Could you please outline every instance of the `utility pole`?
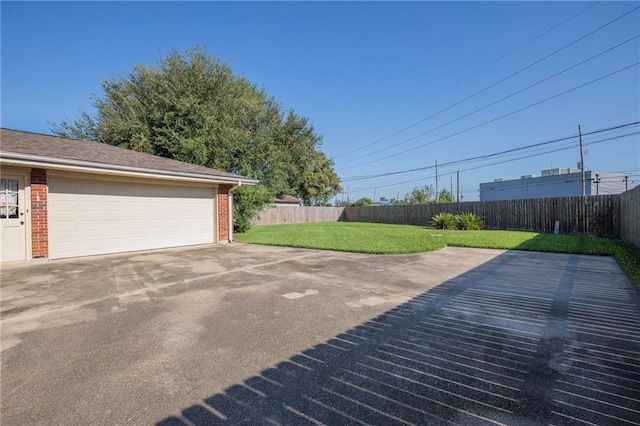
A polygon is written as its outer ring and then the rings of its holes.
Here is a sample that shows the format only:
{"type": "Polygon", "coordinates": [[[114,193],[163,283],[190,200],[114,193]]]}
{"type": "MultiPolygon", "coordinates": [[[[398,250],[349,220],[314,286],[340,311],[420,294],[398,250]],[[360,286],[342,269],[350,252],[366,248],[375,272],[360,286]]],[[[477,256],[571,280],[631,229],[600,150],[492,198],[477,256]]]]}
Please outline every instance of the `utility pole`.
{"type": "Polygon", "coordinates": [[[628,189],[628,180],[629,176],[628,175],[624,177],[625,187],[625,193],[628,189]]]}
{"type": "Polygon", "coordinates": [[[599,174],[596,173],[595,175],[596,177],[595,181],[594,181],[596,185],[596,195],[599,195],[599,185],[600,181],[599,174]]]}
{"type": "Polygon", "coordinates": [[[579,134],[580,154],[580,162],[582,189],[582,195],[584,198],[585,194],[585,179],[584,162],[583,145],[581,129],[581,125],[578,126],[579,130],[579,134]]]}
{"type": "Polygon", "coordinates": [[[453,200],[453,177],[454,176],[450,175],[450,195],[449,193],[450,202],[454,201],[453,200]]]}
{"type": "Polygon", "coordinates": [[[374,193],[372,202],[373,201],[375,204],[376,196],[376,189],[378,188],[374,188],[374,193]]]}
{"type": "Polygon", "coordinates": [[[460,173],[461,172],[457,171],[457,202],[460,202],[460,173]]]}
{"type": "Polygon", "coordinates": [[[435,192],[436,204],[439,200],[438,183],[438,171],[437,158],[435,161],[435,192]]]}

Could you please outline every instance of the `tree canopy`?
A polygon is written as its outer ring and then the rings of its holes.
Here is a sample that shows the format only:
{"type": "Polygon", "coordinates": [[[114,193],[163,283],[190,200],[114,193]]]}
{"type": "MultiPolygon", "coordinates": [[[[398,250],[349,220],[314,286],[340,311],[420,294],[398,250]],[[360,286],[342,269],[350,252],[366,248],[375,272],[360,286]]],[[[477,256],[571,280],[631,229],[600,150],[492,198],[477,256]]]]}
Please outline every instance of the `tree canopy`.
{"type": "Polygon", "coordinates": [[[346,201],[342,201],[337,203],[336,206],[340,207],[363,206],[369,206],[373,205],[373,201],[369,198],[368,197],[364,197],[352,202],[346,201]]]}
{"type": "Polygon", "coordinates": [[[404,200],[401,202],[397,202],[401,200],[394,200],[393,204],[401,204],[402,202],[405,204],[423,204],[435,202],[438,203],[446,203],[454,201],[452,195],[448,190],[444,189],[437,194],[436,193],[432,185],[425,185],[421,187],[415,187],[411,192],[406,194],[404,200]]]}
{"type": "Polygon", "coordinates": [[[439,203],[446,203],[453,202],[453,197],[451,192],[446,189],[444,189],[438,194],[437,201],[439,203]]]}
{"type": "Polygon", "coordinates": [[[411,192],[406,195],[404,200],[406,204],[425,204],[433,201],[435,193],[432,185],[425,185],[421,187],[415,187],[411,192]]]}
{"type": "Polygon", "coordinates": [[[95,114],[82,112],[80,118],[54,125],[52,131],[60,136],[97,141],[259,179],[261,183],[255,187],[239,188],[235,205],[237,210],[236,230],[242,231],[247,227],[252,215],[276,195],[286,194],[301,197],[308,205],[324,205],[335,194],[342,190],[332,160],[319,150],[322,140],[307,119],[299,116],[291,109],[284,111],[279,103],[262,89],[245,79],[235,75],[230,68],[214,56],[206,53],[201,47],[197,46],[183,55],[176,51],[161,59],[153,66],[139,64],[125,76],[106,79],[101,84],[103,96],[93,95],[95,114]]]}

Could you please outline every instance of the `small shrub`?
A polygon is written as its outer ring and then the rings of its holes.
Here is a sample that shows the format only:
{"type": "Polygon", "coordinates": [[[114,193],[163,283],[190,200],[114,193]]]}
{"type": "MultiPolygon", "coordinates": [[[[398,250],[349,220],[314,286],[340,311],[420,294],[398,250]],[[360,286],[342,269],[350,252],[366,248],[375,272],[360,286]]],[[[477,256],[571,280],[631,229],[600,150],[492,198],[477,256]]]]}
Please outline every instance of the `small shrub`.
{"type": "Polygon", "coordinates": [[[473,213],[464,213],[456,216],[456,225],[457,229],[462,230],[480,230],[484,224],[481,218],[473,213]]]}
{"type": "Polygon", "coordinates": [[[455,229],[456,227],[457,217],[451,213],[441,212],[434,216],[431,221],[432,226],[439,229],[455,229]]]}

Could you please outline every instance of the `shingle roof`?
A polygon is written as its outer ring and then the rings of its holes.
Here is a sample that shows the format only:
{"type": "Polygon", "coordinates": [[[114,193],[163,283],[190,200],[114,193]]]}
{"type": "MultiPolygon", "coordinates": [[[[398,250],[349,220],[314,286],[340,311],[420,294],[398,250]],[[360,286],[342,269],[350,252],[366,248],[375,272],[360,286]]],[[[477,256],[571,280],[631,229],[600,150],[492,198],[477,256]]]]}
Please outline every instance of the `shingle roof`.
{"type": "Polygon", "coordinates": [[[299,203],[303,201],[303,200],[294,196],[290,195],[281,195],[274,199],[274,202],[289,203],[299,203]]]}
{"type": "Polygon", "coordinates": [[[120,167],[147,170],[151,172],[165,171],[180,174],[191,174],[218,177],[228,181],[237,180],[255,181],[254,179],[223,171],[148,154],[97,142],[84,141],[49,135],[0,128],[0,157],[6,157],[15,154],[59,160],[80,161],[107,168],[116,168],[120,167]]]}

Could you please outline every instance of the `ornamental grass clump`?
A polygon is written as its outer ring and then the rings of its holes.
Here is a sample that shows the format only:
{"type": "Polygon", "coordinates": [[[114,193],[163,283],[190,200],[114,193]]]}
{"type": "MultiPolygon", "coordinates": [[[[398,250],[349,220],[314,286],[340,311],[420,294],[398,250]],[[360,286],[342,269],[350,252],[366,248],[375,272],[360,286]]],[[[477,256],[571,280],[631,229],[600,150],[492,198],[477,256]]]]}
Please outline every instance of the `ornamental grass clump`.
{"type": "Polygon", "coordinates": [[[451,213],[441,212],[434,216],[431,221],[431,225],[436,228],[441,229],[454,230],[452,229],[465,230],[480,230],[484,224],[480,217],[473,213],[463,213],[458,215],[454,215],[451,213]]]}
{"type": "Polygon", "coordinates": [[[462,230],[480,230],[484,224],[481,218],[473,213],[464,213],[456,216],[456,224],[457,229],[462,230]]]}
{"type": "Polygon", "coordinates": [[[456,225],[457,221],[456,216],[451,213],[441,212],[433,217],[431,223],[433,227],[440,229],[446,229],[451,230],[456,229],[456,225]]]}

